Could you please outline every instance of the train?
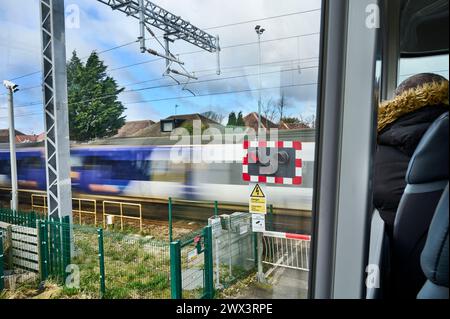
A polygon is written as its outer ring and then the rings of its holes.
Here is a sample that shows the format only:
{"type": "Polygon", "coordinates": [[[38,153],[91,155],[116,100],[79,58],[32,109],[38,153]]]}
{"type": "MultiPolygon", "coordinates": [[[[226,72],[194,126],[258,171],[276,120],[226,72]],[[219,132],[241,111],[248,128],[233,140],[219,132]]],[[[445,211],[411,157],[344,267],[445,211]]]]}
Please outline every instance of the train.
{"type": "MultiPolygon", "coordinates": [[[[244,155],[244,147],[240,144],[214,144],[182,146],[176,145],[79,145],[71,147],[71,179],[73,191],[81,194],[119,196],[134,198],[166,199],[170,197],[193,201],[216,201],[229,204],[248,205],[249,195],[249,183],[242,180],[242,162],[244,155]]],[[[314,161],[314,142],[302,143],[302,185],[268,185],[267,191],[268,202],[276,208],[310,211],[312,207],[312,194],[314,161]]],[[[46,187],[45,158],[45,148],[42,146],[18,148],[16,153],[19,189],[44,191],[46,187]]],[[[10,157],[8,149],[0,148],[0,187],[10,187],[10,157]]]]}

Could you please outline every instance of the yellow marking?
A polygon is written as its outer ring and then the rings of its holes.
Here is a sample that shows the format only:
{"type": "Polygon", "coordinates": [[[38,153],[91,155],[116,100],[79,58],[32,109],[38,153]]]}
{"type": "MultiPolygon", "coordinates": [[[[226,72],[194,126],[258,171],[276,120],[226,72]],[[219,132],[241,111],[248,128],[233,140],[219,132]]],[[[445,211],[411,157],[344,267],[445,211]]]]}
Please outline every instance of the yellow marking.
{"type": "Polygon", "coordinates": [[[259,185],[260,184],[256,184],[250,196],[252,197],[265,198],[265,194],[264,193],[259,185]]]}

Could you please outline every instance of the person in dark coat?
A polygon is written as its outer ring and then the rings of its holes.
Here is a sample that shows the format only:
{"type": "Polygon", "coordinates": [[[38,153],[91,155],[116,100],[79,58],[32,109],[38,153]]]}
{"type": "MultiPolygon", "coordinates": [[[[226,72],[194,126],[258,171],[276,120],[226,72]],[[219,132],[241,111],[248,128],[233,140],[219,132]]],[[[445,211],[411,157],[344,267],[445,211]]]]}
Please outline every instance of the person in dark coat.
{"type": "Polygon", "coordinates": [[[402,82],[396,90],[394,99],[381,103],[378,114],[378,142],[374,165],[374,204],[385,223],[388,236],[392,236],[395,214],[406,185],[405,176],[411,158],[422,137],[429,127],[440,115],[449,110],[448,87],[448,82],[443,76],[427,73],[422,73],[411,77],[402,82]]]}

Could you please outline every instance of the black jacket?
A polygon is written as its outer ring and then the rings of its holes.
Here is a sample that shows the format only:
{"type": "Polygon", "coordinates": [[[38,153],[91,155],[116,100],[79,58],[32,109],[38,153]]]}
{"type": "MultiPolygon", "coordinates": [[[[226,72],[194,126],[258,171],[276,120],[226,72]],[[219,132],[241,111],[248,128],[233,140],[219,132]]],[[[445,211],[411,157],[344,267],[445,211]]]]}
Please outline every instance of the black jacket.
{"type": "Polygon", "coordinates": [[[431,124],[442,114],[448,110],[448,107],[440,106],[428,106],[402,116],[379,132],[377,150],[375,155],[374,168],[374,204],[387,226],[388,233],[392,232],[396,211],[404,190],[406,186],[405,177],[409,162],[416,148],[422,137],[431,124]]]}

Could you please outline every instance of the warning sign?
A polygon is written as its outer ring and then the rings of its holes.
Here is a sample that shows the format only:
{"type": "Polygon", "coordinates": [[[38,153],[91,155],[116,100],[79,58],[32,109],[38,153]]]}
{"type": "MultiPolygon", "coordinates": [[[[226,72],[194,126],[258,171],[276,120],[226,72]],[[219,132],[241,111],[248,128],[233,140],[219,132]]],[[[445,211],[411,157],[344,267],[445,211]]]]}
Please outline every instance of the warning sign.
{"type": "Polygon", "coordinates": [[[259,184],[256,184],[250,196],[253,197],[265,198],[265,195],[261,188],[259,184]]]}
{"type": "Polygon", "coordinates": [[[267,212],[267,200],[265,192],[260,184],[250,184],[250,188],[251,190],[250,194],[249,207],[249,212],[255,214],[266,214],[267,212]]]}

